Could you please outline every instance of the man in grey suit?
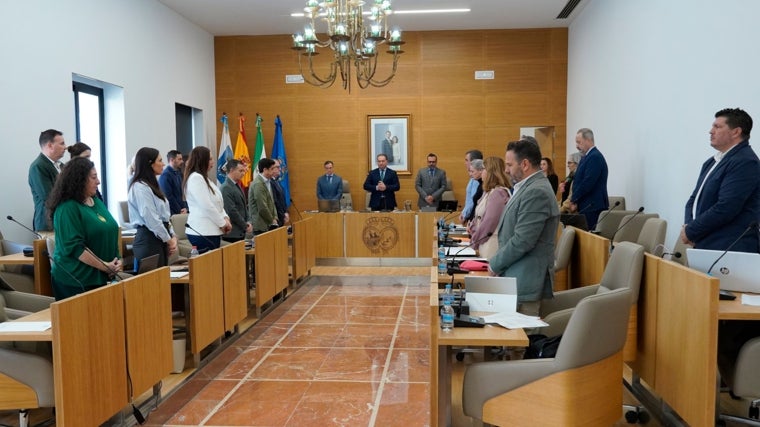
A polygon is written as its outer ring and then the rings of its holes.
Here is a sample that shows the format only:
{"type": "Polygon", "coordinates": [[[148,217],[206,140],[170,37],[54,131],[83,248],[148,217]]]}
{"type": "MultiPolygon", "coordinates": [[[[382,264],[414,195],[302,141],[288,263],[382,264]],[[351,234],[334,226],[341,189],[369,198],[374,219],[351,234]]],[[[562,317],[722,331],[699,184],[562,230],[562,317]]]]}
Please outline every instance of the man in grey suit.
{"type": "Polygon", "coordinates": [[[446,188],[447,180],[445,171],[437,167],[437,156],[433,153],[427,154],[427,167],[420,169],[416,177],[415,184],[416,191],[419,194],[418,205],[420,209],[427,207],[437,207],[441,197],[446,188]]]}
{"type": "Polygon", "coordinates": [[[320,176],[317,181],[316,193],[318,200],[340,200],[343,193],[343,189],[342,178],[334,173],[334,165],[332,161],[329,160],[324,163],[325,174],[320,176]]]}
{"type": "Polygon", "coordinates": [[[549,182],[540,170],[541,152],[536,143],[524,139],[519,141],[509,143],[505,157],[506,170],[515,184],[513,194],[506,206],[501,220],[497,228],[499,249],[489,261],[490,274],[506,277],[515,277],[517,281],[518,305],[518,312],[538,317],[542,298],[552,298],[554,253],[555,240],[559,219],[559,212],[555,195],[549,182]]]}
{"type": "Polygon", "coordinates": [[[254,234],[259,234],[278,227],[278,223],[277,214],[271,190],[271,180],[274,172],[275,164],[274,160],[267,158],[262,158],[258,163],[258,169],[259,173],[254,179],[249,189],[248,202],[248,210],[254,234]]]}
{"type": "Polygon", "coordinates": [[[248,170],[248,166],[236,159],[229,159],[225,166],[227,174],[227,178],[220,187],[223,198],[225,212],[228,214],[232,228],[222,239],[229,242],[236,242],[244,239],[247,233],[252,233],[252,226],[248,220],[248,212],[246,199],[242,189],[238,183],[248,170]]]}

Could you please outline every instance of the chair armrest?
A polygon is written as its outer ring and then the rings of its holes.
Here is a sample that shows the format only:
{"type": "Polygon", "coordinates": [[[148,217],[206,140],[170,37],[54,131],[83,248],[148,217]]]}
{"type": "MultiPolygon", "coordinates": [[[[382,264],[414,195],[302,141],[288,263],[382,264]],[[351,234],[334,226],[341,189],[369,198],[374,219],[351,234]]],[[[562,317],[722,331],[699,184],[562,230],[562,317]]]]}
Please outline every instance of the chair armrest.
{"type": "Polygon", "coordinates": [[[545,335],[548,337],[552,337],[563,334],[572,315],[575,307],[553,312],[542,319],[550,325],[538,329],[537,333],[545,335]]]}
{"type": "Polygon", "coordinates": [[[22,252],[24,248],[28,248],[32,245],[26,245],[19,243],[3,239],[2,242],[3,253],[7,255],[12,254],[18,253],[22,252]]]}
{"type": "Polygon", "coordinates": [[[6,309],[12,309],[18,311],[24,311],[30,313],[37,312],[49,308],[50,304],[56,300],[52,297],[46,296],[22,292],[2,290],[1,292],[6,302],[6,309]]]}
{"type": "Polygon", "coordinates": [[[554,298],[550,299],[545,299],[541,301],[541,316],[545,317],[553,312],[575,307],[580,301],[582,299],[597,292],[599,285],[591,285],[554,293],[554,298]]]}
{"type": "Polygon", "coordinates": [[[7,349],[0,348],[0,372],[30,387],[36,393],[39,407],[52,407],[55,403],[54,394],[53,371],[52,362],[46,358],[38,355],[7,349]]]}

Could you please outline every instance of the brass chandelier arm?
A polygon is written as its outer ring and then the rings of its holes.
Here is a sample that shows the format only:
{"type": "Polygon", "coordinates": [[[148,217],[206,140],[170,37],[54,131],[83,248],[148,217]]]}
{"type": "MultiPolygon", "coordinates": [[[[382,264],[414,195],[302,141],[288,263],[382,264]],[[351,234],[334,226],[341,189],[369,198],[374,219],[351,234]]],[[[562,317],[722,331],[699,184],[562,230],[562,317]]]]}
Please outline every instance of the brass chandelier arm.
{"type": "Polygon", "coordinates": [[[332,61],[329,75],[325,78],[320,78],[314,71],[312,55],[306,54],[302,56],[308,56],[309,70],[308,68],[309,74],[304,73],[303,66],[301,59],[302,54],[299,54],[299,71],[306,82],[314,86],[324,88],[328,88],[332,86],[336,80],[338,67],[336,63],[332,61]]]}

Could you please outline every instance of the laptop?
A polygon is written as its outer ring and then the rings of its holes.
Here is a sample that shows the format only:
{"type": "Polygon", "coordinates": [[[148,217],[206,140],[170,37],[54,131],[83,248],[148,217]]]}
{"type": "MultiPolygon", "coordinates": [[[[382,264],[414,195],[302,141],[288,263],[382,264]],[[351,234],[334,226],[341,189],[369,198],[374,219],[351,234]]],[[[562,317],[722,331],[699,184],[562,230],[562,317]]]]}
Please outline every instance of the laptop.
{"type": "Polygon", "coordinates": [[[318,202],[318,212],[340,212],[340,199],[331,200],[327,200],[321,199],[318,202]]]}
{"type": "Polygon", "coordinates": [[[438,205],[437,210],[440,211],[452,212],[457,210],[458,202],[455,200],[441,200],[438,205]]]}
{"type": "Polygon", "coordinates": [[[488,312],[493,313],[516,312],[517,298],[516,278],[510,277],[476,276],[467,275],[465,278],[466,300],[470,308],[470,312],[488,312]]]}
{"type": "Polygon", "coordinates": [[[155,254],[141,259],[138,264],[137,274],[141,274],[144,273],[149,272],[158,268],[159,255],[155,254]]]}
{"type": "MultiPolygon", "coordinates": [[[[723,290],[743,292],[760,293],[760,254],[756,253],[736,252],[728,252],[718,261],[712,269],[710,275],[720,279],[719,289],[723,290]]],[[[702,272],[706,273],[710,267],[724,252],[719,250],[706,250],[687,248],[687,256],[689,267],[702,272]]]]}

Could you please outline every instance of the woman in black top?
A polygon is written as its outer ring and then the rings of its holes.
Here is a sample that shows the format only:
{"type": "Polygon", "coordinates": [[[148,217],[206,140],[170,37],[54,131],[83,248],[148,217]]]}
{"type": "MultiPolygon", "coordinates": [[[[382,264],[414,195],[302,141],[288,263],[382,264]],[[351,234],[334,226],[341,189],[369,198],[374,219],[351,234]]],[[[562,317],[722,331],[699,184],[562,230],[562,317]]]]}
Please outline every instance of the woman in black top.
{"type": "Polygon", "coordinates": [[[540,167],[544,174],[548,179],[552,187],[553,191],[556,195],[559,185],[559,181],[558,177],[554,171],[553,165],[551,160],[544,156],[541,160],[540,167]]]}

